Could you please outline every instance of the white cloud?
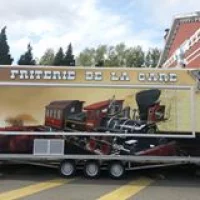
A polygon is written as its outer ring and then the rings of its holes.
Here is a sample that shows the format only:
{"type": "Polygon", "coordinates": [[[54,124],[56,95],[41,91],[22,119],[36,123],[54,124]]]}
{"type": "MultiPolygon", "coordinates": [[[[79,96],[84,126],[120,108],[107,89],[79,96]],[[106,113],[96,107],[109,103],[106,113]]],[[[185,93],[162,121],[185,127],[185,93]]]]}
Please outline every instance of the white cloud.
{"type": "Polygon", "coordinates": [[[51,47],[56,50],[61,46],[66,47],[71,41],[72,43],[76,54],[77,53],[86,47],[93,47],[102,44],[115,44],[121,42],[125,42],[129,45],[141,45],[146,49],[151,46],[156,45],[160,45],[162,41],[155,43],[154,39],[159,37],[160,33],[162,37],[164,27],[169,26],[173,15],[182,12],[192,11],[200,6],[199,0],[187,1],[187,4],[183,4],[187,0],[169,0],[164,2],[159,0],[139,0],[134,0],[134,2],[139,2],[141,9],[139,8],[135,10],[130,8],[130,13],[122,14],[119,7],[118,13],[112,12],[112,8],[106,9],[102,9],[99,7],[101,0],[32,0],[19,0],[15,1],[11,0],[0,0],[0,27],[7,25],[8,27],[7,32],[12,54],[17,58],[25,51],[26,47],[29,42],[33,45],[35,57],[40,57],[47,48],[51,47]],[[144,21],[153,24],[151,28],[146,28],[144,27],[138,31],[137,24],[143,23],[144,21]],[[138,18],[134,19],[131,18],[131,11],[137,13],[144,11],[142,20],[138,18]]]}
{"type": "Polygon", "coordinates": [[[135,45],[141,43],[147,46],[151,43],[147,40],[139,38],[133,33],[130,27],[130,21],[124,18],[126,16],[114,14],[104,10],[100,10],[97,6],[97,0],[74,0],[73,2],[69,0],[62,0],[58,1],[52,0],[45,0],[41,1],[37,0],[33,1],[20,0],[16,1],[8,0],[6,1],[0,0],[0,14],[1,20],[0,24],[1,28],[5,23],[8,27],[8,33],[9,43],[11,47],[11,52],[16,56],[18,56],[25,51],[28,42],[33,45],[35,57],[39,57],[42,55],[46,48],[52,47],[56,50],[60,46],[66,47],[71,41],[73,44],[75,52],[78,52],[87,46],[95,46],[106,43],[111,44],[115,44],[121,42],[128,42],[135,45]]]}
{"type": "Polygon", "coordinates": [[[177,15],[188,13],[192,13],[196,11],[200,8],[200,1],[198,0],[189,0],[191,1],[185,0],[166,0],[168,1],[152,0],[148,1],[144,0],[140,0],[140,2],[143,6],[145,8],[149,10],[149,21],[150,19],[152,23],[154,23],[160,27],[166,26],[164,27],[166,27],[171,25],[173,18],[177,15]]]}

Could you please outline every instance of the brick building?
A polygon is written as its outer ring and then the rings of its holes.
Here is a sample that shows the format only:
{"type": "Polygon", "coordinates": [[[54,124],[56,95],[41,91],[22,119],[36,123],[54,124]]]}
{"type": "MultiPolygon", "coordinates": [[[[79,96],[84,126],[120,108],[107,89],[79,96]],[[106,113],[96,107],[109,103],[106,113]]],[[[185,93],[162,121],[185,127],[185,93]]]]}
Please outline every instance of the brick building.
{"type": "Polygon", "coordinates": [[[165,40],[165,46],[160,58],[158,65],[159,67],[166,68],[200,68],[200,12],[196,12],[190,14],[184,15],[180,15],[175,17],[172,24],[171,29],[166,29],[165,40]]]}

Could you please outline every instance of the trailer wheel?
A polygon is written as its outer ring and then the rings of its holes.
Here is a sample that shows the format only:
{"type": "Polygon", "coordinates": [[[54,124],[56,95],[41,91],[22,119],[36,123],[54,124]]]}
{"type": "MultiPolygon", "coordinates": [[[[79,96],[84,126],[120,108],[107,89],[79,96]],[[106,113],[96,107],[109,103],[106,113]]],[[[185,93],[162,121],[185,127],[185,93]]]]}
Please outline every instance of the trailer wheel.
{"type": "Polygon", "coordinates": [[[100,165],[98,161],[87,161],[84,166],[84,173],[85,177],[93,179],[96,178],[98,178],[100,174],[100,165]]]}
{"type": "Polygon", "coordinates": [[[123,178],[123,177],[125,174],[125,167],[122,162],[118,161],[114,161],[109,164],[108,173],[109,171],[109,176],[113,179],[119,179],[123,178]]]}
{"type": "Polygon", "coordinates": [[[62,161],[60,165],[60,169],[58,170],[60,170],[60,174],[64,177],[71,177],[75,175],[76,171],[76,166],[75,161],[71,160],[66,160],[62,161]]]}

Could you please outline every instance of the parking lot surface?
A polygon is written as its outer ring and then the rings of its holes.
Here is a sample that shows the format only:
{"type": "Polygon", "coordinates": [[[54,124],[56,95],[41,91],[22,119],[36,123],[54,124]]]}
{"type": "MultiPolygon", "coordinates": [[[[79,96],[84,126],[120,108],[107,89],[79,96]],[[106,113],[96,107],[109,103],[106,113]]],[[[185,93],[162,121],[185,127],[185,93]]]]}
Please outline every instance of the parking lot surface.
{"type": "Polygon", "coordinates": [[[29,200],[34,200],[38,199],[47,200],[104,200],[154,200],[156,199],[167,200],[171,199],[176,200],[199,200],[200,194],[199,186],[200,184],[200,177],[195,172],[194,168],[182,167],[176,167],[165,169],[159,169],[128,172],[126,176],[123,180],[113,180],[109,178],[107,173],[103,172],[99,178],[95,180],[86,179],[80,171],[75,178],[67,179],[61,178],[58,173],[57,169],[53,169],[39,166],[19,165],[10,165],[8,166],[1,166],[0,177],[0,200],[12,200],[16,199],[29,200]]]}

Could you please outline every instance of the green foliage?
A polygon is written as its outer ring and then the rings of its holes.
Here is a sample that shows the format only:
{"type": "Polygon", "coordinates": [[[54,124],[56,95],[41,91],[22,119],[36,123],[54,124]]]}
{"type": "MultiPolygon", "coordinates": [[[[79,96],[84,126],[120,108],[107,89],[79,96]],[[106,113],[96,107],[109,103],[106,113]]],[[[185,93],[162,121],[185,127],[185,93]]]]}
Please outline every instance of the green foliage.
{"type": "Polygon", "coordinates": [[[119,45],[113,46],[101,45],[96,49],[86,49],[81,52],[77,60],[79,64],[85,66],[94,65],[98,66],[121,67],[121,66],[128,67],[142,67],[144,64],[145,55],[141,47],[139,46],[132,48],[127,48],[125,44],[124,43],[120,43],[119,45]]]}
{"type": "Polygon", "coordinates": [[[161,51],[157,48],[152,48],[150,49],[149,49],[146,55],[145,62],[145,66],[148,67],[155,68],[157,65],[160,57],[161,51]]]}
{"type": "Polygon", "coordinates": [[[6,29],[6,27],[5,27],[1,30],[0,35],[0,65],[11,65],[13,61],[13,60],[9,52],[10,50],[10,48],[7,42],[6,29]]]}
{"type": "Polygon", "coordinates": [[[107,46],[105,45],[101,45],[96,49],[94,58],[95,62],[95,65],[98,66],[104,66],[105,58],[107,51],[107,46]]]}
{"type": "Polygon", "coordinates": [[[63,49],[61,46],[55,56],[53,64],[56,66],[63,66],[64,64],[64,54],[63,49]]]}
{"type": "Polygon", "coordinates": [[[40,65],[47,65],[64,66],[75,66],[75,61],[73,53],[73,49],[71,44],[70,42],[67,49],[65,54],[64,51],[62,47],[59,48],[56,54],[53,53],[55,52],[51,48],[46,50],[46,51],[40,60],[40,65]]]}
{"type": "Polygon", "coordinates": [[[68,46],[67,50],[64,57],[63,64],[66,66],[75,66],[75,61],[73,53],[72,45],[71,42],[68,46]]]}
{"type": "Polygon", "coordinates": [[[30,44],[28,44],[27,49],[27,51],[22,55],[21,55],[19,60],[18,61],[18,65],[35,65],[36,63],[37,62],[33,59],[32,48],[30,44]]]}
{"type": "Polygon", "coordinates": [[[95,65],[95,49],[91,48],[92,49],[87,48],[86,49],[82,51],[77,59],[78,66],[79,65],[86,66],[90,66],[95,65]]]}
{"type": "Polygon", "coordinates": [[[107,57],[105,61],[105,66],[114,67],[115,67],[119,66],[118,57],[115,51],[115,47],[113,46],[111,46],[107,48],[107,57]]]}
{"type": "Polygon", "coordinates": [[[50,48],[46,50],[44,54],[41,58],[39,62],[39,65],[45,65],[50,66],[54,64],[54,59],[55,55],[54,54],[54,50],[50,48]]]}
{"type": "Polygon", "coordinates": [[[143,67],[145,60],[145,54],[141,47],[142,46],[136,46],[138,47],[129,48],[126,52],[126,66],[129,67],[134,67],[138,68],[143,67]]]}
{"type": "Polygon", "coordinates": [[[143,50],[141,46],[130,47],[128,48],[124,43],[120,43],[115,46],[99,45],[96,49],[92,48],[90,49],[88,48],[82,51],[77,58],[77,61],[79,65],[86,66],[93,66],[124,67],[133,67],[138,68],[146,66],[149,67],[154,67],[158,64],[157,63],[160,56],[160,52],[157,48],[153,48],[148,51],[146,54],[144,50],[143,50]],[[151,59],[151,66],[149,63],[151,59]]]}

